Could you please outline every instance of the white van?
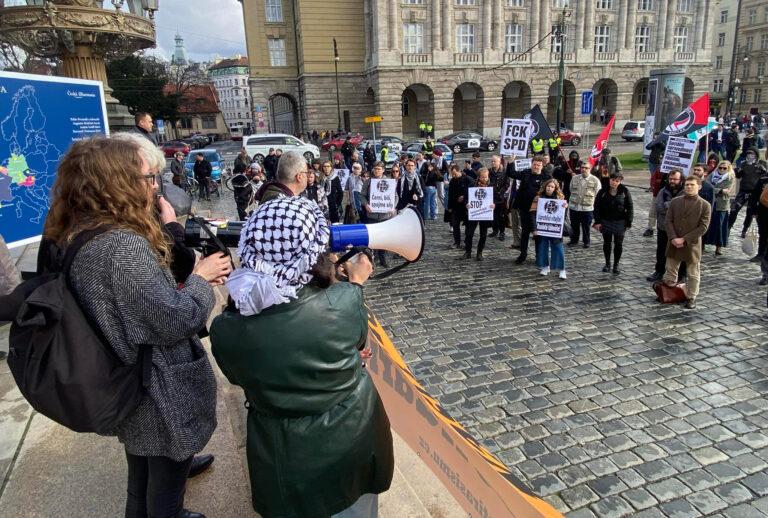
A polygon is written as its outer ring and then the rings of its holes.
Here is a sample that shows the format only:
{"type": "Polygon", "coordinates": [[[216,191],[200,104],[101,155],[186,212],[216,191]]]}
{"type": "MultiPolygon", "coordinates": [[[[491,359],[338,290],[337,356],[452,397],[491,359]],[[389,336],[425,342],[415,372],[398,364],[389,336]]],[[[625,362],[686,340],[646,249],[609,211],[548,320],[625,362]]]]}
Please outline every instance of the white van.
{"type": "Polygon", "coordinates": [[[270,148],[280,149],[284,152],[291,151],[297,151],[303,154],[306,160],[309,162],[320,157],[320,151],[318,147],[314,145],[306,143],[293,136],[286,134],[257,134],[244,137],[243,146],[246,150],[249,156],[257,158],[261,161],[267,156],[270,148]]]}

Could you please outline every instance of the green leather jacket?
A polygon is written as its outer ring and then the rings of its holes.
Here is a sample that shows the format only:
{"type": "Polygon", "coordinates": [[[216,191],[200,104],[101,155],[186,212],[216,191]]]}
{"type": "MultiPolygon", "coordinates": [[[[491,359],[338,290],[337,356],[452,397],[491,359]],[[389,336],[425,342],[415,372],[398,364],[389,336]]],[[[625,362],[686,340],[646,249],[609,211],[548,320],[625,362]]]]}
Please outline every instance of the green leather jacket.
{"type": "Polygon", "coordinates": [[[311,517],[326,518],[351,506],[362,494],[386,492],[391,482],[394,464],[389,421],[373,382],[362,366],[358,350],[367,336],[367,314],[360,286],[339,281],[326,290],[310,285],[300,289],[298,298],[288,303],[270,307],[257,316],[242,316],[236,311],[226,311],[215,319],[210,329],[213,354],[230,382],[243,388],[249,404],[247,428],[247,452],[253,508],[265,518],[277,517],[296,518],[311,517]]]}

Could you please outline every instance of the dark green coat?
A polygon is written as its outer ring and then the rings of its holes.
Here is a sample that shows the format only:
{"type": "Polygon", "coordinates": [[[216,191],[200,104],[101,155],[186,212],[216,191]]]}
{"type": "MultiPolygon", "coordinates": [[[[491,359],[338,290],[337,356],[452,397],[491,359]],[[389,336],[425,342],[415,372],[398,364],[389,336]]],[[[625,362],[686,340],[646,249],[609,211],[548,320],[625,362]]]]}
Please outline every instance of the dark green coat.
{"type": "Polygon", "coordinates": [[[368,323],[361,287],[340,281],[326,290],[311,285],[300,289],[298,298],[288,303],[270,307],[258,315],[244,317],[235,311],[226,311],[216,318],[211,327],[212,350],[218,364],[230,382],[243,388],[249,404],[247,428],[247,453],[254,509],[264,517],[326,518],[351,506],[362,494],[386,492],[391,482],[393,470],[392,440],[387,415],[370,377],[362,367],[358,349],[367,337],[368,323]]]}

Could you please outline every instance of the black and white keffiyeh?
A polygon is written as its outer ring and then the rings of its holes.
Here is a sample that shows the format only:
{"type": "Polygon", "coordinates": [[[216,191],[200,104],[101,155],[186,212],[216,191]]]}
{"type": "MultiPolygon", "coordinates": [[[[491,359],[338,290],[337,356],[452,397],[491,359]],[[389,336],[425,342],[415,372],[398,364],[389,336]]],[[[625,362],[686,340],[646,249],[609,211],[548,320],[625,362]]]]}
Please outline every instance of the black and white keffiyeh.
{"type": "Polygon", "coordinates": [[[262,205],[246,221],[241,234],[238,249],[242,265],[227,279],[227,287],[240,312],[244,315],[256,314],[273,305],[287,302],[297,296],[297,292],[313,278],[310,271],[329,242],[330,232],[325,216],[315,203],[305,198],[295,197],[275,198],[262,205]]]}

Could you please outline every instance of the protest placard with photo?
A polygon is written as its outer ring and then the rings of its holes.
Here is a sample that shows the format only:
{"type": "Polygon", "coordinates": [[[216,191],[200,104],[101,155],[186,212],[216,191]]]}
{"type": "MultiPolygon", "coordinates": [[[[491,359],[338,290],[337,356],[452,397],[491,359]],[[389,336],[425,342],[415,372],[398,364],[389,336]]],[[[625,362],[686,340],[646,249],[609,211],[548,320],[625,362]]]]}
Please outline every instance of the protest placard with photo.
{"type": "Polygon", "coordinates": [[[373,213],[385,213],[394,212],[396,205],[396,180],[392,179],[374,179],[371,180],[369,195],[369,204],[373,213]]]}
{"type": "Polygon", "coordinates": [[[468,188],[468,219],[472,221],[493,221],[493,209],[491,206],[493,203],[493,187],[468,188]]]}
{"type": "Polygon", "coordinates": [[[516,156],[523,157],[527,156],[528,148],[530,137],[531,121],[527,119],[504,119],[500,139],[499,154],[506,156],[516,156]]]}
{"type": "Polygon", "coordinates": [[[536,232],[538,236],[558,238],[562,238],[564,226],[566,201],[562,200],[547,198],[539,198],[536,213],[536,232]]]}
{"type": "Polygon", "coordinates": [[[346,184],[350,174],[350,171],[347,169],[335,169],[334,171],[337,175],[340,180],[342,188],[342,190],[346,190],[346,184]]]}

